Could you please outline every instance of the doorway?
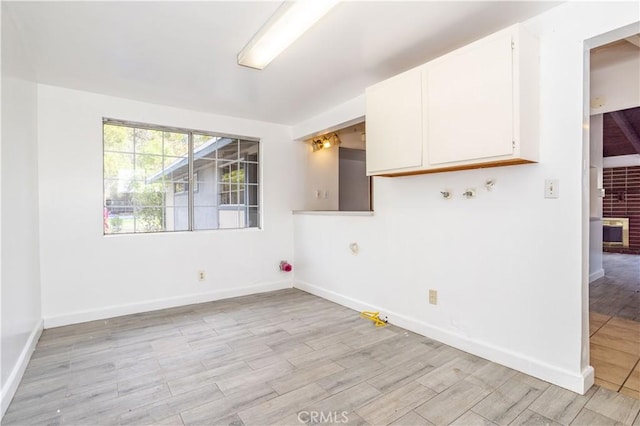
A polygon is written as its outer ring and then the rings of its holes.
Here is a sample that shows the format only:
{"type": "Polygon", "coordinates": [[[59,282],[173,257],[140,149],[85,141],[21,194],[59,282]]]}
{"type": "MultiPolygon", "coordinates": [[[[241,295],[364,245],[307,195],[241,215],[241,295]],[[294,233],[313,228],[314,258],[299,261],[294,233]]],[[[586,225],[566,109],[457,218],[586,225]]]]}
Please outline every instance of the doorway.
{"type": "Polygon", "coordinates": [[[595,384],[640,399],[640,97],[629,87],[637,83],[637,77],[640,73],[640,35],[633,35],[593,48],[590,53],[590,185],[589,331],[591,364],[595,370],[595,384]]]}

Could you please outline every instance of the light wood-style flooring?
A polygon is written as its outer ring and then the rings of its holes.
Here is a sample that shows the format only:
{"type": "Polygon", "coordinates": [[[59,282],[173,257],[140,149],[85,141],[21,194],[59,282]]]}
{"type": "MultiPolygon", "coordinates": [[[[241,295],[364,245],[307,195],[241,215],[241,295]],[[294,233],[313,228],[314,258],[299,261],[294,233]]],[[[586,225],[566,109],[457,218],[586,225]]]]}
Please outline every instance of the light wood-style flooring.
{"type": "Polygon", "coordinates": [[[4,425],[68,424],[77,425],[157,424],[174,425],[292,425],[326,423],[361,425],[480,425],[505,424],[590,425],[640,425],[640,401],[595,385],[583,396],[391,325],[378,329],[354,311],[306,293],[292,289],[45,330],[15,396],[3,420],[4,425]]]}
{"type": "Polygon", "coordinates": [[[590,348],[591,364],[595,370],[595,382],[602,387],[622,393],[640,400],[640,255],[603,253],[603,265],[605,272],[605,277],[599,279],[590,284],[590,348]]]}
{"type": "Polygon", "coordinates": [[[640,323],[626,319],[590,312],[590,348],[591,364],[595,370],[596,384],[608,389],[622,393],[640,400],[640,323]]]}

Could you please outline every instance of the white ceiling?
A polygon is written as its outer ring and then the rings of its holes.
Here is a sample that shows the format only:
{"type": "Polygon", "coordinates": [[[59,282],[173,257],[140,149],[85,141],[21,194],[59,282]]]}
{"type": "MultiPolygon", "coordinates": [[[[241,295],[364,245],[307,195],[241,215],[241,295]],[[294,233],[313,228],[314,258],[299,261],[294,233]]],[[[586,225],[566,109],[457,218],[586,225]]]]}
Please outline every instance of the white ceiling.
{"type": "Polygon", "coordinates": [[[262,72],[236,65],[236,54],[277,8],[280,2],[161,2],[2,2],[23,33],[26,45],[33,54],[38,82],[178,107],[286,124],[295,124],[362,93],[367,86],[429,60],[455,48],[514,23],[519,22],[557,5],[557,2],[525,1],[506,2],[348,1],[339,5],[262,72]]]}

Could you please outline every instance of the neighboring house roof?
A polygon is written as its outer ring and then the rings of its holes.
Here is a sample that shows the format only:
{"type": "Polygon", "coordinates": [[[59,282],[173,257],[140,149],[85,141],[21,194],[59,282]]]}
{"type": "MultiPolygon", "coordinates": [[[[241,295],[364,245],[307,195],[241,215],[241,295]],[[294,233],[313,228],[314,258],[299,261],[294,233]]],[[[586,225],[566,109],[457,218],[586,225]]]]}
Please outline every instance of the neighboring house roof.
{"type": "MultiPolygon", "coordinates": [[[[235,141],[236,140],[226,137],[213,137],[193,152],[193,157],[194,161],[200,158],[202,158],[226,146],[235,141]]],[[[151,183],[155,182],[168,174],[177,172],[178,174],[183,173],[187,174],[188,164],[188,158],[184,158],[177,160],[161,171],[146,179],[147,183],[151,183]]]]}

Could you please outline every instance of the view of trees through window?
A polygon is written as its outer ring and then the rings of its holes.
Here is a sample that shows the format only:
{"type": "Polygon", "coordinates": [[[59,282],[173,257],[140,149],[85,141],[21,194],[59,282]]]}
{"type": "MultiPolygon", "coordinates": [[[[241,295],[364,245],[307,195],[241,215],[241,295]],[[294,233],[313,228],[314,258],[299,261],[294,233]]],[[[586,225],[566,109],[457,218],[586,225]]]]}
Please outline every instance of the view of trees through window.
{"type": "Polygon", "coordinates": [[[158,232],[232,228],[259,227],[259,187],[258,174],[259,142],[198,132],[116,122],[105,120],[103,127],[104,159],[104,188],[103,225],[105,234],[158,232]]]}

